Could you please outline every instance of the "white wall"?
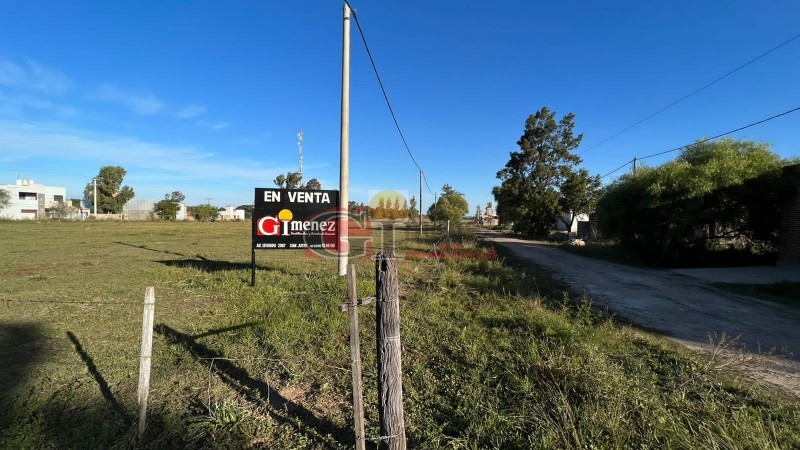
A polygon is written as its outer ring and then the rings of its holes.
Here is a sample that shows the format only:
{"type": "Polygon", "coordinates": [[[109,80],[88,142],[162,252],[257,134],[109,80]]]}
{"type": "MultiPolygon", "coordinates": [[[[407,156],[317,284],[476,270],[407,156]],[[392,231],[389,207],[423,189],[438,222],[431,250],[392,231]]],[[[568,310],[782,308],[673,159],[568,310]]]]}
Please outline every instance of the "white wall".
{"type": "MultiPolygon", "coordinates": [[[[577,227],[578,229],[577,221],[589,221],[589,214],[577,214],[572,222],[572,226],[570,230],[567,230],[565,223],[561,220],[557,220],[553,227],[557,231],[568,231],[571,233],[577,233],[577,227]]],[[[563,213],[562,216],[564,220],[569,220],[570,214],[566,213],[563,213]]]]}
{"type": "MultiPolygon", "coordinates": [[[[130,200],[123,205],[123,218],[126,220],[149,220],[158,201],[153,200],[139,199],[134,198],[130,200]]],[[[179,203],[179,209],[176,215],[176,220],[186,220],[187,216],[187,207],[185,203],[179,203]]]]}
{"type": "Polygon", "coordinates": [[[9,206],[0,210],[0,218],[17,220],[24,219],[37,219],[38,209],[38,194],[44,194],[45,200],[45,208],[49,208],[54,207],[57,203],[55,199],[59,195],[62,201],[67,202],[66,188],[60,187],[47,186],[35,183],[31,180],[17,180],[16,184],[12,185],[0,185],[0,189],[7,191],[10,195],[10,202],[9,206]],[[25,198],[27,193],[32,198],[25,198]],[[19,198],[22,192],[23,198],[19,198]]]}
{"type": "Polygon", "coordinates": [[[245,210],[236,210],[231,206],[227,206],[224,211],[219,211],[219,220],[245,220],[245,210]]]}

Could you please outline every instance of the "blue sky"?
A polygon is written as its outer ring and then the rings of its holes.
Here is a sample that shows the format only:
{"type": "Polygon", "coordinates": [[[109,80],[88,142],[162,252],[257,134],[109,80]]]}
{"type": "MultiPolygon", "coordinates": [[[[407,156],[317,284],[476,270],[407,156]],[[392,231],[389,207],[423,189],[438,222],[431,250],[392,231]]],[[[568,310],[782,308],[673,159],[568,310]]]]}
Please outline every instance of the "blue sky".
{"type": "MultiPolygon", "coordinates": [[[[14,2],[4,5],[0,20],[0,185],[18,177],[67,188],[68,197],[80,197],[84,186],[102,165],[122,165],[129,171],[126,180],[140,198],[159,199],[175,189],[184,192],[190,205],[210,200],[219,206],[252,203],[253,187],[271,187],[274,176],[297,168],[297,131],[304,130],[304,179],[318,178],[325,188],[338,189],[342,2],[335,1],[233,2],[14,2]]],[[[472,210],[490,200],[496,172],[503,167],[523,130],[525,118],[543,106],[576,116],[576,131],[585,135],[580,152],[799,33],[800,2],[792,1],[648,2],[414,1],[353,1],[405,137],[435,192],[446,182],[465,194],[472,210]]],[[[800,106],[800,43],[800,38],[630,131],[584,154],[584,168],[602,175],[633,158],[679,146],[800,106]]],[[[369,190],[418,190],[418,174],[394,128],[358,34],[353,25],[351,80],[351,199],[366,202],[369,190]]],[[[785,157],[800,155],[800,111],[733,136],[772,143],[776,152],[785,157]]],[[[648,160],[653,165],[670,159],[674,154],[648,160]]],[[[432,198],[425,189],[425,208],[432,198]]]]}

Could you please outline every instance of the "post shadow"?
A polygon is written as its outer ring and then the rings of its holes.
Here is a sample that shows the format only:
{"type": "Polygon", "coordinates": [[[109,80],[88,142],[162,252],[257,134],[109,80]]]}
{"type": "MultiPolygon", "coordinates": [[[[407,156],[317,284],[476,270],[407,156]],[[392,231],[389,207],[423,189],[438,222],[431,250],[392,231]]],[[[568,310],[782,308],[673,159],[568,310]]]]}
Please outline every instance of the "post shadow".
{"type": "MultiPolygon", "coordinates": [[[[353,445],[352,432],[348,429],[342,428],[325,419],[317,417],[305,407],[285,398],[277,391],[264,382],[251,377],[246,370],[239,367],[227,360],[219,353],[196,341],[196,337],[182,333],[164,324],[158,324],[155,328],[156,332],[165,337],[168,342],[182,347],[200,363],[208,367],[209,371],[219,377],[222,381],[245,397],[251,403],[268,405],[270,416],[280,423],[290,424],[300,432],[311,430],[318,439],[329,435],[340,444],[353,445]]],[[[201,336],[206,336],[214,333],[205,333],[201,336]]],[[[241,328],[252,325],[244,324],[241,328]]]]}
{"type": "Polygon", "coordinates": [[[107,382],[98,370],[92,359],[84,349],[78,339],[71,331],[66,331],[67,336],[74,346],[76,351],[82,360],[86,365],[89,373],[97,383],[104,399],[109,403],[112,408],[123,420],[128,421],[132,419],[131,415],[127,413],[120,403],[116,399],[111,391],[107,382]]]}

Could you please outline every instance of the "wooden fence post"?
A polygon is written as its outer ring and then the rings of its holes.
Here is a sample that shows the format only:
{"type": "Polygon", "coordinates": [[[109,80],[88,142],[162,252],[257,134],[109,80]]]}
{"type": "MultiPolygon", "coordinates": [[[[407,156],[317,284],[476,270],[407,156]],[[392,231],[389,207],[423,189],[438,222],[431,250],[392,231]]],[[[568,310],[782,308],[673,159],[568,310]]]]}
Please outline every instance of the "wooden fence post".
{"type": "Polygon", "coordinates": [[[143,317],[139,375],[138,394],[139,411],[138,434],[140,439],[143,437],[146,425],[146,416],[150,377],[154,315],[154,306],[155,300],[154,287],[146,287],[143,317]]]}
{"type": "Polygon", "coordinates": [[[396,259],[393,253],[380,252],[376,257],[376,321],[379,415],[380,421],[380,447],[392,450],[406,450],[406,439],[404,426],[402,384],[399,298],[396,259]]]}

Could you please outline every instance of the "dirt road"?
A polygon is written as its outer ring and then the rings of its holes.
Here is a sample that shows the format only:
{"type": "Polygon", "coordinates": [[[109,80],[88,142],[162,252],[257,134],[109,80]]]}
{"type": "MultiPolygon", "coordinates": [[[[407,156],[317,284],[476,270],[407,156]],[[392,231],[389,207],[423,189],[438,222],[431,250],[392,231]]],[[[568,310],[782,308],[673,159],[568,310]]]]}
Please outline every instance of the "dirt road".
{"type": "Polygon", "coordinates": [[[800,397],[800,309],[738,295],[721,292],[705,285],[698,279],[674,271],[636,268],[579,256],[557,248],[487,232],[482,238],[508,248],[518,257],[546,269],[571,286],[572,290],[587,292],[596,305],[604,306],[616,314],[644,327],[661,332],[672,339],[691,347],[709,347],[709,337],[725,335],[738,338],[739,345],[751,355],[758,355],[771,349],[784,352],[793,359],[758,357],[757,370],[749,375],[780,386],[800,397]]]}

